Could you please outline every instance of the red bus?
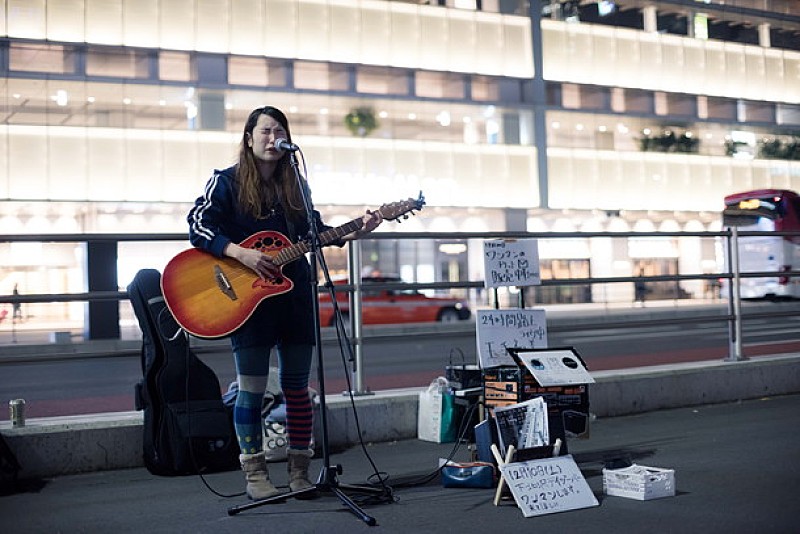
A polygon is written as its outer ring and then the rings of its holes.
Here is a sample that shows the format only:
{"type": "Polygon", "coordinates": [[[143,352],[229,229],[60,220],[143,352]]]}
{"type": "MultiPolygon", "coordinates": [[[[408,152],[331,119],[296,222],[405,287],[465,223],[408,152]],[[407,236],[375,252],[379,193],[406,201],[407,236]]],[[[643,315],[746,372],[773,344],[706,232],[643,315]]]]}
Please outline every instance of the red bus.
{"type": "MultiPolygon", "coordinates": [[[[800,232],[800,196],[793,191],[774,189],[762,189],[734,194],[725,197],[725,207],[722,214],[724,227],[737,227],[739,232],[751,231],[764,232],[800,232]]],[[[800,269],[800,234],[787,236],[783,235],[739,236],[739,269],[741,273],[752,272],[785,272],[800,269]]],[[[741,278],[740,287],[741,297],[750,299],[763,298],[800,298],[800,277],[778,276],[773,277],[741,278]]]]}

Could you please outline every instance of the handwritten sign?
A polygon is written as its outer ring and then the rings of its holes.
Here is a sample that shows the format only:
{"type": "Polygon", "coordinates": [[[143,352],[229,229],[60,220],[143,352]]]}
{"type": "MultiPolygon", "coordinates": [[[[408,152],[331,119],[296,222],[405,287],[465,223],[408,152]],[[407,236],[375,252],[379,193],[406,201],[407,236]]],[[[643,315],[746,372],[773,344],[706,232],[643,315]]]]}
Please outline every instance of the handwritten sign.
{"type": "Polygon", "coordinates": [[[541,309],[517,309],[515,310],[478,310],[476,324],[476,336],[479,359],[482,368],[486,368],[504,365],[517,365],[508,353],[507,348],[547,348],[547,337],[545,311],[541,309]]]}
{"type": "Polygon", "coordinates": [[[520,286],[540,285],[541,281],[539,263],[538,244],[535,239],[516,240],[506,239],[484,240],[485,287],[520,286]]]}
{"type": "Polygon", "coordinates": [[[502,475],[524,517],[529,517],[595,506],[599,504],[571,455],[505,464],[500,467],[502,475]]]}

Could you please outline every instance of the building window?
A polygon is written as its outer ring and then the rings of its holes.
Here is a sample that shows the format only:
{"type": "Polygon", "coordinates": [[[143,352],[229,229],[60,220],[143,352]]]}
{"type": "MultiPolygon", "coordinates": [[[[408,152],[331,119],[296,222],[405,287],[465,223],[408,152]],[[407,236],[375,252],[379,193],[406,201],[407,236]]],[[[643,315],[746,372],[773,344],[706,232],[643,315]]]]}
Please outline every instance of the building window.
{"type": "Polygon", "coordinates": [[[392,95],[408,95],[408,80],[406,71],[385,67],[363,66],[356,67],[356,91],[362,93],[392,95]]]}
{"type": "Polygon", "coordinates": [[[296,89],[305,89],[325,91],[345,91],[349,90],[349,73],[345,66],[316,62],[296,61],[294,65],[294,84],[296,89]]]}
{"type": "Polygon", "coordinates": [[[471,83],[471,93],[473,100],[480,101],[495,101],[499,100],[499,89],[497,81],[485,76],[472,76],[471,83]]]}
{"type": "Polygon", "coordinates": [[[158,65],[159,71],[159,77],[161,80],[174,81],[192,81],[191,70],[191,58],[189,53],[181,52],[171,52],[163,51],[159,53],[158,65]]]}
{"type": "Polygon", "coordinates": [[[87,52],[86,61],[86,74],[90,76],[98,76],[128,78],[149,78],[149,68],[147,53],[140,51],[121,49],[94,49],[87,52]]]}
{"type": "Polygon", "coordinates": [[[465,98],[465,80],[463,75],[437,72],[428,72],[420,71],[415,74],[416,78],[415,90],[416,96],[434,98],[446,98],[461,99],[465,98]]]}
{"type": "Polygon", "coordinates": [[[230,84],[236,85],[284,87],[287,85],[286,76],[286,69],[284,61],[272,60],[260,57],[231,56],[228,61],[228,80],[230,84]]]}
{"type": "Polygon", "coordinates": [[[13,71],[41,72],[61,74],[75,74],[75,50],[71,47],[56,45],[47,45],[12,43],[9,48],[9,69],[13,71]]]}

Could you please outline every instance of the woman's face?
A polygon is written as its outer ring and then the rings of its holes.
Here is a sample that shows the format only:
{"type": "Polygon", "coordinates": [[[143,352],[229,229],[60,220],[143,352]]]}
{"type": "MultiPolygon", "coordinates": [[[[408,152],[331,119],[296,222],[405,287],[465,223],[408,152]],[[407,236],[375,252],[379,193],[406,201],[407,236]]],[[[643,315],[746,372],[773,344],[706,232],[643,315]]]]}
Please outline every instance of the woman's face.
{"type": "Polygon", "coordinates": [[[258,118],[255,126],[247,141],[256,159],[267,162],[277,162],[283,157],[284,152],[275,148],[274,143],[278,138],[288,139],[288,135],[285,129],[279,122],[269,115],[265,114],[261,114],[258,118]]]}

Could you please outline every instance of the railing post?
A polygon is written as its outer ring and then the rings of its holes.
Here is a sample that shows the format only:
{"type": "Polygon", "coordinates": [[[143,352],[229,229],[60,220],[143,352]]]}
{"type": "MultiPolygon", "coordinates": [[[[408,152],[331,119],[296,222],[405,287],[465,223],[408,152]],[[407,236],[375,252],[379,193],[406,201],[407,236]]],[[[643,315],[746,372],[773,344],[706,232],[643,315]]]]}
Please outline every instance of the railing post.
{"type": "Polygon", "coordinates": [[[726,361],[740,361],[748,359],[743,355],[742,346],[742,334],[739,255],[738,244],[738,227],[730,227],[731,234],[727,236],[728,242],[728,256],[729,274],[733,274],[729,281],[729,313],[731,317],[729,324],[729,352],[726,361]]]}
{"type": "MultiPolygon", "coordinates": [[[[86,246],[86,285],[89,292],[96,291],[118,291],[117,273],[118,251],[118,243],[114,241],[96,241],[88,240],[86,246]]],[[[119,301],[95,301],[89,300],[86,306],[86,318],[84,330],[84,339],[88,340],[105,339],[120,339],[119,301]]]]}
{"type": "Polygon", "coordinates": [[[354,288],[353,292],[349,294],[350,326],[352,335],[351,340],[354,357],[351,380],[352,394],[357,395],[363,395],[370,394],[364,383],[363,360],[363,336],[361,274],[361,245],[359,240],[351,240],[348,245],[348,264],[349,282],[354,288]]]}

